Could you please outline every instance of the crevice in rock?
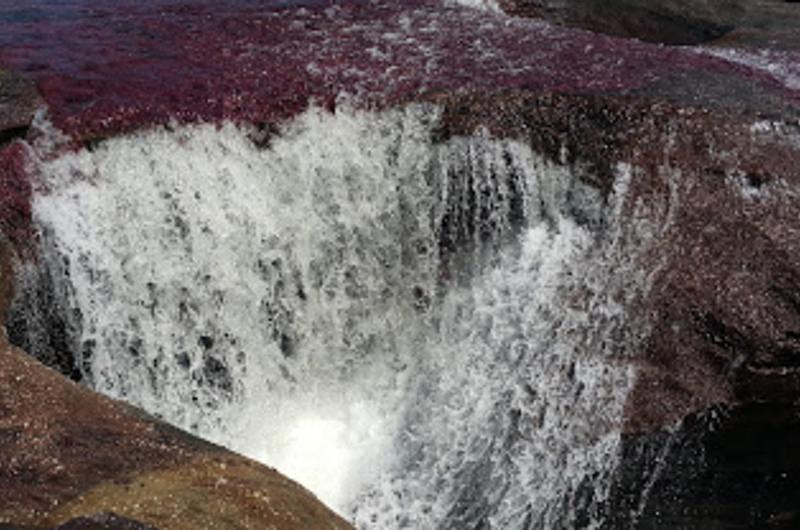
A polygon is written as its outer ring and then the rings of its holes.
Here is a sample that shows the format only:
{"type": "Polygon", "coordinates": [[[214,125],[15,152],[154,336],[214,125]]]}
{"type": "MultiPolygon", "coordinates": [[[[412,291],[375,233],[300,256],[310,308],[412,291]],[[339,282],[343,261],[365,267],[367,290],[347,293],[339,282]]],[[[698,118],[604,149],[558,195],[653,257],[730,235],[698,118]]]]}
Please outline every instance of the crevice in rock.
{"type": "Polygon", "coordinates": [[[68,308],[64,302],[53,274],[47,267],[37,265],[36,269],[27,270],[17,275],[17,293],[10,308],[6,324],[10,343],[30,353],[44,364],[56,370],[75,381],[81,381],[84,376],[76,353],[82,350],[76,342],[74,327],[81,317],[78,311],[68,308]]]}
{"type": "Polygon", "coordinates": [[[20,127],[16,127],[3,130],[0,130],[0,148],[13,141],[19,139],[25,139],[27,136],[29,130],[29,126],[22,126],[20,127]]]}

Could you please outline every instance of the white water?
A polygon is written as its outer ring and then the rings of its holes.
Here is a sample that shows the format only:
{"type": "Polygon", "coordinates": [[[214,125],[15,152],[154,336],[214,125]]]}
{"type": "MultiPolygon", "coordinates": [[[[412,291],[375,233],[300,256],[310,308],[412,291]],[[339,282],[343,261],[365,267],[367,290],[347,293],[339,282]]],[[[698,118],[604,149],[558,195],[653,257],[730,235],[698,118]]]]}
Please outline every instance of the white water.
{"type": "Polygon", "coordinates": [[[544,161],[520,143],[480,136],[435,144],[430,140],[438,111],[427,105],[378,114],[343,110],[334,115],[311,109],[286,127],[266,150],[255,147],[245,131],[230,125],[156,130],[110,140],[93,149],[40,162],[44,182],[34,201],[35,218],[42,230],[46,258],[79,316],[75,321],[88,381],[101,392],[130,401],[174,423],[268,463],[296,479],[362,528],[541,528],[593,526],[575,519],[603,495],[615,463],[621,410],[631,379],[625,358],[635,344],[623,303],[645,285],[619,247],[616,220],[625,197],[625,172],[607,203],[565,169],[544,161]]]}

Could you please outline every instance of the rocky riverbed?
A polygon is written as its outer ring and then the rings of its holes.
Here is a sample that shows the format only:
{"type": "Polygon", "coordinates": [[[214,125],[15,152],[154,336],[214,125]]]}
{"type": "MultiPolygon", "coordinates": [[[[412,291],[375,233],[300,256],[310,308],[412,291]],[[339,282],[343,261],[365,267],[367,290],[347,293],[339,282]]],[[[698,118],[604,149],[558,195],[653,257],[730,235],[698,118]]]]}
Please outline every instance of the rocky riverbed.
{"type": "MultiPolygon", "coordinates": [[[[344,528],[348,526],[300,487],[268,469],[168,427],[128,407],[98,396],[40,365],[16,347],[23,347],[74,380],[87,375],[48,270],[13,289],[14,278],[38,267],[43,238],[32,213],[32,196],[48,192],[37,174],[47,156],[98,149],[106,140],[157,126],[172,130],[196,122],[239,123],[259,149],[269,150],[289,122],[313,104],[331,113],[342,107],[378,112],[416,104],[431,105],[439,113],[429,141],[438,145],[463,137],[503,139],[518,142],[596,191],[607,211],[624,196],[613,216],[622,226],[615,239],[646,280],[646,289],[608,295],[628,316],[624,336],[593,336],[601,322],[586,324],[584,346],[630,368],[634,374],[619,423],[620,457],[605,499],[575,491],[566,501],[576,528],[601,520],[604,528],[795,528],[800,516],[796,484],[800,464],[791,449],[800,437],[797,405],[800,389],[800,74],[797,70],[800,16],[792,2],[731,3],[730,9],[714,9],[705,2],[498,2],[508,14],[431,1],[416,0],[400,4],[352,1],[260,8],[246,1],[219,9],[206,3],[98,6],[54,20],[39,6],[26,18],[0,7],[0,19],[7,29],[0,43],[0,151],[1,313],[15,347],[5,345],[0,362],[4,392],[0,399],[0,522],[40,527],[81,528],[78,517],[100,517],[109,528],[265,528],[344,528]]],[[[591,217],[578,207],[568,214],[600,241],[609,235],[612,215],[591,217]]],[[[462,506],[451,521],[491,528],[491,523],[462,506]]],[[[568,300],[593,318],[590,295],[576,288],[568,300]]],[[[443,254],[467,240],[439,240],[443,254]]],[[[522,523],[525,528],[543,525],[532,514],[522,523]]]]}

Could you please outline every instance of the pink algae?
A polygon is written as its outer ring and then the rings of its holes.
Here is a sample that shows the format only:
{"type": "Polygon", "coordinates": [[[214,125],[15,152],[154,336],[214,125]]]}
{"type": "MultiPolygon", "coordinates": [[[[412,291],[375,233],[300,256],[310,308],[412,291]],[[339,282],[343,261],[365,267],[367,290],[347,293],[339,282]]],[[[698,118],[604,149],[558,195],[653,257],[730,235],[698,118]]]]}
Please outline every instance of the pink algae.
{"type": "MultiPolygon", "coordinates": [[[[0,43],[0,63],[35,76],[56,126],[79,139],[103,136],[158,123],[232,120],[259,124],[280,121],[305,109],[312,102],[331,107],[343,93],[365,107],[382,107],[437,92],[487,92],[528,90],[594,94],[632,90],[684,73],[698,70],[758,76],[747,68],[688,50],[608,37],[484,11],[449,5],[442,0],[372,0],[284,2],[236,0],[228,2],[158,0],[147,2],[92,0],[68,0],[48,7],[46,3],[27,0],[39,9],[26,18],[0,6],[0,21],[5,20],[0,43]]],[[[763,83],[775,82],[764,74],[763,83]]]]}

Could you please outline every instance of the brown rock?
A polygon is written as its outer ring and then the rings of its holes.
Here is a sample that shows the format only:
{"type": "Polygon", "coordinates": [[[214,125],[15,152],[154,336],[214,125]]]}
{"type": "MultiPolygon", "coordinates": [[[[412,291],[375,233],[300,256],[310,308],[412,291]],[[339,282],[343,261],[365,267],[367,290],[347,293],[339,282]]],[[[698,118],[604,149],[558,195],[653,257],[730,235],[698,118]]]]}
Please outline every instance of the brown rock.
{"type": "Polygon", "coordinates": [[[203,528],[232,529],[261,529],[273,527],[284,529],[350,529],[347,523],[325,507],[303,488],[272,470],[153,420],[132,408],[98,395],[71,382],[15,349],[4,347],[0,352],[0,474],[0,522],[18,525],[53,527],[93,514],[110,513],[163,530],[184,530],[203,528]]]}

